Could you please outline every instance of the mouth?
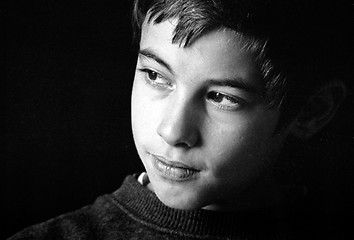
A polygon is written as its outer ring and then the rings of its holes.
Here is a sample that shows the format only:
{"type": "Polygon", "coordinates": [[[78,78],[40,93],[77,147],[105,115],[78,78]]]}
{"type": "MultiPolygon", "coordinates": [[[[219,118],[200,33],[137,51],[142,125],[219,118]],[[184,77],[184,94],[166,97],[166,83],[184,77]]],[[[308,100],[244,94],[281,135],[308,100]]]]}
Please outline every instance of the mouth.
{"type": "Polygon", "coordinates": [[[185,164],[178,162],[174,161],[170,161],[161,156],[150,154],[152,156],[154,165],[156,169],[157,170],[161,173],[163,177],[173,180],[180,181],[186,181],[192,178],[196,173],[200,172],[200,171],[185,164]]]}

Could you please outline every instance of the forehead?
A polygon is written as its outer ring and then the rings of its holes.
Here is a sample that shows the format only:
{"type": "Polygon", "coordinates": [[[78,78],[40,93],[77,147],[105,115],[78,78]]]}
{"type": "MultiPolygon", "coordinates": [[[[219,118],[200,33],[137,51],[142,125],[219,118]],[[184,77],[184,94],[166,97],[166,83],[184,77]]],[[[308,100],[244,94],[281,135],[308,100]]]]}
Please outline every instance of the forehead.
{"type": "Polygon", "coordinates": [[[260,85],[259,80],[259,69],[251,53],[243,48],[242,39],[239,34],[232,30],[223,28],[207,32],[187,47],[180,46],[179,43],[172,44],[172,40],[177,20],[171,19],[158,24],[143,22],[140,46],[141,51],[147,49],[157,53],[173,66],[174,69],[179,70],[185,74],[189,72],[197,72],[203,76],[211,78],[241,78],[248,81],[248,84],[256,85],[260,85]]]}

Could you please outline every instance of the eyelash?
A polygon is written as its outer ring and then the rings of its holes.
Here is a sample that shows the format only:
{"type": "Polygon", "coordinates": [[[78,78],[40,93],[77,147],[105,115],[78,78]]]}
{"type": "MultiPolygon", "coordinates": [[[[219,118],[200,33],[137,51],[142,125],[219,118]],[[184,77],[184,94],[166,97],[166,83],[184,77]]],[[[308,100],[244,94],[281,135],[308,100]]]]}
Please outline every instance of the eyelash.
{"type": "MultiPolygon", "coordinates": [[[[211,91],[207,93],[206,97],[207,101],[211,102],[213,105],[219,109],[227,111],[232,111],[237,109],[242,106],[245,102],[244,100],[238,97],[220,92],[216,91],[211,91]],[[231,103],[231,104],[227,105],[223,104],[219,104],[225,99],[231,103]],[[220,98],[222,99],[217,100],[215,99],[220,98]]],[[[144,79],[146,83],[155,88],[162,89],[169,89],[173,87],[172,83],[156,71],[146,68],[139,68],[141,69],[136,69],[138,70],[144,74],[144,79]],[[155,80],[153,80],[148,76],[151,74],[156,74],[156,78],[160,78],[165,83],[160,83],[155,80]]]]}
{"type": "Polygon", "coordinates": [[[214,91],[209,91],[206,97],[209,102],[210,102],[218,108],[222,110],[226,110],[230,111],[235,110],[242,106],[245,102],[244,100],[238,97],[223,93],[214,91]],[[225,104],[219,104],[225,99],[232,104],[227,105],[225,104]]]}
{"type": "Polygon", "coordinates": [[[153,87],[166,89],[167,88],[171,88],[173,87],[171,82],[164,77],[159,73],[156,71],[150,69],[144,68],[140,68],[142,69],[137,69],[144,74],[144,78],[147,84],[151,85],[153,87]],[[156,78],[160,78],[165,83],[160,83],[155,80],[153,80],[148,76],[151,74],[156,74],[156,78]]]}

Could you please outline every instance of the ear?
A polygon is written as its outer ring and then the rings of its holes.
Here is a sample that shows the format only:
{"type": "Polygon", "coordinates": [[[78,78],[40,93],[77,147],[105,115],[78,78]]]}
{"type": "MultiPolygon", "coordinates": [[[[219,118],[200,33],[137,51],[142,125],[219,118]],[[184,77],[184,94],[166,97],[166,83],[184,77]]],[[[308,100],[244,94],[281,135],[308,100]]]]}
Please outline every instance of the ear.
{"type": "Polygon", "coordinates": [[[319,131],[332,119],[341,103],[344,99],[346,95],[346,88],[343,82],[338,80],[334,80],[322,86],[315,94],[311,96],[306,104],[293,122],[291,129],[291,133],[295,136],[302,139],[307,139],[313,136],[319,131]]]}

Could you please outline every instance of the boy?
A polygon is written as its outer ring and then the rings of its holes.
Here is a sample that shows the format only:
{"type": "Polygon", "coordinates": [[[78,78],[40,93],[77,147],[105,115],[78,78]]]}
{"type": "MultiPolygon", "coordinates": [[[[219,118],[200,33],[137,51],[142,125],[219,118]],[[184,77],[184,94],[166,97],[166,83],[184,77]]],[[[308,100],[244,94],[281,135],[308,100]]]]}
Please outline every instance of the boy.
{"type": "Polygon", "coordinates": [[[291,135],[304,140],[314,135],[330,121],[345,96],[346,89],[339,77],[342,64],[338,64],[338,59],[342,59],[340,22],[345,10],[331,6],[331,12],[335,17],[327,15],[328,3],[321,1],[319,5],[300,1],[207,1],[195,0],[159,1],[135,0],[133,18],[139,44],[139,50],[132,94],[132,128],[136,147],[147,173],[127,177],[122,186],[115,193],[100,197],[94,204],[26,229],[9,239],[292,239],[298,237],[305,238],[307,233],[303,233],[290,223],[285,209],[295,207],[288,202],[273,178],[273,167],[278,160],[286,140],[291,135]]]}

